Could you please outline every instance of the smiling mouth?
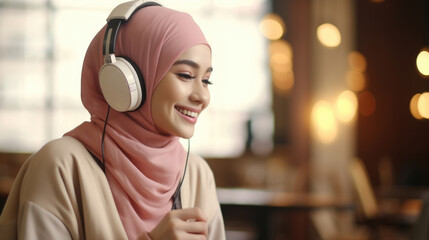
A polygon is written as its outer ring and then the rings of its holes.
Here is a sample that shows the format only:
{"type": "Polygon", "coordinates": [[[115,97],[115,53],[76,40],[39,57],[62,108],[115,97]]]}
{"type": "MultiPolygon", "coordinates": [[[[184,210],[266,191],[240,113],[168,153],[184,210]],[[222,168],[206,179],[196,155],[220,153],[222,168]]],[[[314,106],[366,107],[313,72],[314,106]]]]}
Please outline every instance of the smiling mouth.
{"type": "Polygon", "coordinates": [[[195,118],[198,117],[198,113],[196,112],[195,112],[181,108],[177,107],[175,107],[175,109],[184,115],[188,116],[189,117],[195,118]]]}

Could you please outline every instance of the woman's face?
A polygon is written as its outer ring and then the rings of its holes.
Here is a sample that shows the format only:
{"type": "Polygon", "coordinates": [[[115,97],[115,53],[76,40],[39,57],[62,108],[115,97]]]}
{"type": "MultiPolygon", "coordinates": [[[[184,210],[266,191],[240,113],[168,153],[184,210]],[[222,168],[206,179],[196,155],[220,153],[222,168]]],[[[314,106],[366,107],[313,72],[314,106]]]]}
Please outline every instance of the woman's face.
{"type": "Polygon", "coordinates": [[[178,136],[182,138],[188,138],[192,137],[197,119],[203,110],[208,106],[210,99],[210,95],[208,85],[211,84],[209,80],[212,71],[211,58],[211,49],[207,46],[202,44],[191,47],[180,56],[178,58],[157,86],[152,96],[151,110],[153,120],[157,129],[161,134],[166,135],[178,136]]]}

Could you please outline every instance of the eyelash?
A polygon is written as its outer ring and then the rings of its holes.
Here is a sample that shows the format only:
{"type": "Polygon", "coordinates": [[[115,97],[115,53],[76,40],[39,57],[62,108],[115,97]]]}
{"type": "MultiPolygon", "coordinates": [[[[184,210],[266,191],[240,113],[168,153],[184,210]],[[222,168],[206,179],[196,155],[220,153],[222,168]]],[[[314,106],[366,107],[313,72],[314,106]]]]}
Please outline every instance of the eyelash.
{"type": "Polygon", "coordinates": [[[192,75],[181,73],[177,73],[177,77],[178,76],[185,79],[194,79],[195,77],[190,76],[192,75]]]}
{"type": "MultiPolygon", "coordinates": [[[[195,77],[192,77],[192,76],[188,74],[178,73],[177,76],[178,76],[185,79],[189,80],[191,79],[195,79],[195,77]]],[[[212,82],[207,79],[205,79],[201,81],[205,84],[211,85],[212,84],[214,84],[212,82]]]]}
{"type": "Polygon", "coordinates": [[[213,82],[207,79],[204,79],[202,82],[206,84],[211,85],[213,84],[213,82]]]}

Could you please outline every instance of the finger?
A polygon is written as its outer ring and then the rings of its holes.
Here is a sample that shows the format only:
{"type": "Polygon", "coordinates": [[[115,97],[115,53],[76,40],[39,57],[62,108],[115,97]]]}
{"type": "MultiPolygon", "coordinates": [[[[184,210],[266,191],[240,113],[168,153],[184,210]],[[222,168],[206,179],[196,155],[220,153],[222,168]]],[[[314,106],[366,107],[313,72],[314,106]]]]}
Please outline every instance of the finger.
{"type": "Polygon", "coordinates": [[[207,221],[207,217],[206,216],[202,210],[196,207],[192,208],[189,208],[177,210],[174,210],[174,215],[178,218],[184,221],[200,221],[205,222],[207,221]]]}
{"type": "Polygon", "coordinates": [[[207,236],[199,234],[198,235],[196,234],[186,234],[184,238],[182,239],[193,240],[206,240],[207,238],[207,236]]]}
{"type": "Polygon", "coordinates": [[[198,221],[186,221],[188,222],[184,222],[183,229],[185,232],[195,234],[202,234],[205,236],[207,236],[208,230],[208,226],[206,222],[198,221]]]}
{"type": "Polygon", "coordinates": [[[186,233],[182,235],[179,235],[181,236],[177,238],[179,239],[194,240],[206,240],[207,238],[207,236],[199,234],[190,234],[186,233]]]}

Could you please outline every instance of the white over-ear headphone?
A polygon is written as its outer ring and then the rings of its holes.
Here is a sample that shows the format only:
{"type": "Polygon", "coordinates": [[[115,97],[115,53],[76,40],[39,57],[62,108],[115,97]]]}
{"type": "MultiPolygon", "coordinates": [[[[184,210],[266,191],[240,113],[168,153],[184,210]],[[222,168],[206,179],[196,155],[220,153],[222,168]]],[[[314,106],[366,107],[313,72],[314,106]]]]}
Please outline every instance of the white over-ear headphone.
{"type": "Polygon", "coordinates": [[[124,56],[118,57],[114,54],[117,34],[121,23],[128,21],[131,16],[138,10],[144,7],[151,6],[162,6],[158,3],[154,2],[146,2],[141,0],[122,3],[114,8],[107,19],[107,26],[103,42],[103,46],[104,64],[99,71],[99,82],[104,98],[111,107],[117,111],[122,112],[131,111],[135,110],[144,103],[146,94],[144,80],[137,66],[131,60],[124,56]]]}

